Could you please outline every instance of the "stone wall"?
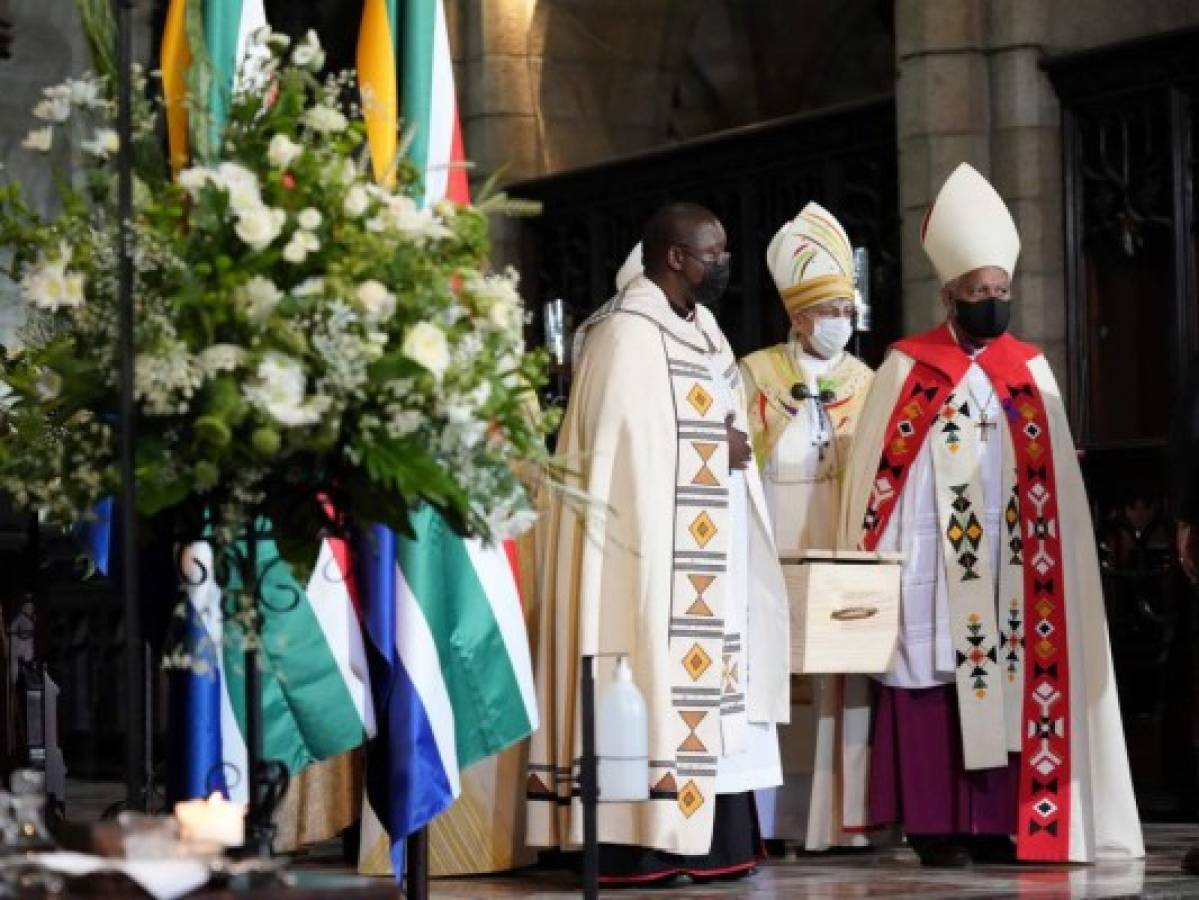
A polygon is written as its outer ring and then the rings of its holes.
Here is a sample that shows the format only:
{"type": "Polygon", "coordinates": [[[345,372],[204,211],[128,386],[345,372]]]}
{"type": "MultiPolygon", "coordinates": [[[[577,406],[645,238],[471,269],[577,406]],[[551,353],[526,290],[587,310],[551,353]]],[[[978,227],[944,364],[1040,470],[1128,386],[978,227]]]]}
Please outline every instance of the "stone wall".
{"type": "Polygon", "coordinates": [[[939,320],[938,286],[919,244],[919,229],[928,204],[947,175],[961,161],[968,161],[991,179],[1008,202],[1021,233],[1023,249],[1014,284],[1013,331],[1043,346],[1061,382],[1065,384],[1066,340],[1060,107],[1038,63],[1045,54],[1080,50],[1199,23],[1199,4],[1182,0],[1159,0],[1132,4],[1116,0],[896,0],[897,99],[903,233],[903,318],[906,331],[922,330],[939,320]]]}

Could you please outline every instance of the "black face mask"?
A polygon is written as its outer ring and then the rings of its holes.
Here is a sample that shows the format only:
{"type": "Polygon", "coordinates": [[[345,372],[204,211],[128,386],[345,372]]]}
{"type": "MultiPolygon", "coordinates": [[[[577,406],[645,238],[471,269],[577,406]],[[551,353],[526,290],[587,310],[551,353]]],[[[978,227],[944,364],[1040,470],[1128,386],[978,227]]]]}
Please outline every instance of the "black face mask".
{"type": "Polygon", "coordinates": [[[712,306],[719,300],[728,287],[731,271],[731,261],[703,260],[704,274],[699,284],[691,288],[691,298],[696,303],[712,306]]]}
{"type": "Polygon", "coordinates": [[[1000,301],[994,298],[970,302],[954,300],[956,322],[968,337],[981,341],[985,341],[998,337],[1007,330],[1010,317],[1010,301],[1000,301]]]}

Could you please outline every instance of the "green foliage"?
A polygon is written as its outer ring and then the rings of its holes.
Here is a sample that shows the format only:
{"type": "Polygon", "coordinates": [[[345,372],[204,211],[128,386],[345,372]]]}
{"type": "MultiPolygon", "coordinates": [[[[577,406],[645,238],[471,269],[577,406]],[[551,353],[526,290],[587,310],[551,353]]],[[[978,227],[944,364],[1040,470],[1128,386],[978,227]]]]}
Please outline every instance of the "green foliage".
{"type": "MultiPolygon", "coordinates": [[[[140,99],[135,107],[135,392],[138,411],[136,470],[139,512],[156,523],[206,530],[217,542],[230,541],[258,514],[271,518],[280,548],[302,569],[315,549],[331,501],[344,516],[407,530],[411,510],[428,503],[461,532],[493,539],[528,526],[533,512],[513,468],[545,470],[545,417],[532,399],[545,378],[546,358],[523,347],[524,310],[512,273],[488,273],[488,210],[517,208],[495,193],[480,208],[444,202],[425,210],[416,203],[420,174],[401,159],[390,187],[369,182],[364,125],[339,111],[353,81],[344,75],[319,80],[313,64],[298,65],[280,36],[258,35],[263,62],[240,83],[219,140],[212,141],[207,100],[213,78],[195,2],[186,16],[195,61],[190,74],[191,145],[196,163],[173,178],[155,131],[160,110],[140,99]]],[[[86,165],[60,179],[61,212],[43,220],[23,202],[18,184],[0,185],[0,243],[13,254],[8,272],[29,305],[20,348],[5,354],[3,379],[11,393],[0,419],[0,486],[64,524],[80,521],[116,483],[112,428],[118,406],[116,192],[110,76],[48,87],[44,117],[56,140],[78,140],[86,165]]],[[[77,0],[101,75],[110,75],[112,35],[106,0],[77,0]]]]}

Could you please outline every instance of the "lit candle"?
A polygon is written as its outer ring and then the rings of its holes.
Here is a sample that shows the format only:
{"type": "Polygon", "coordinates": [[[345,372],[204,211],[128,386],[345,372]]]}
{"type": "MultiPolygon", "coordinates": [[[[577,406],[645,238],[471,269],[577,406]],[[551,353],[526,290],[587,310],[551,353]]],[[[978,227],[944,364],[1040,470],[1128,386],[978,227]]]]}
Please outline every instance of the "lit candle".
{"type": "Polygon", "coordinates": [[[178,802],[174,808],[175,817],[179,824],[181,838],[185,841],[208,842],[228,847],[241,846],[244,842],[244,828],[245,810],[243,805],[227,801],[215,791],[207,800],[199,799],[178,802]]]}

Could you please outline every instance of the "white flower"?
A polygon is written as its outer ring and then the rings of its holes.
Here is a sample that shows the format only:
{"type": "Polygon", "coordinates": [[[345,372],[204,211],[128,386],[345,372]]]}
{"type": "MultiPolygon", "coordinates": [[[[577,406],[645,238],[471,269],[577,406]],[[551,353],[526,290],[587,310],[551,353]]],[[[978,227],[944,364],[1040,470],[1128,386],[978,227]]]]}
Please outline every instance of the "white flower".
{"type": "Polygon", "coordinates": [[[384,206],[377,216],[367,223],[369,229],[376,231],[394,231],[418,243],[445,238],[453,234],[429,210],[420,208],[410,197],[404,195],[386,196],[384,206]]]}
{"type": "Polygon", "coordinates": [[[240,297],[246,305],[246,313],[250,321],[260,324],[268,319],[282,298],[283,294],[274,283],[268,278],[256,275],[248,280],[241,288],[240,297]]]}
{"type": "Polygon", "coordinates": [[[106,102],[101,95],[102,83],[101,79],[84,77],[86,78],[69,80],[66,84],[68,89],[70,102],[77,106],[92,108],[104,106],[106,102]]]}
{"type": "Polygon", "coordinates": [[[422,412],[415,410],[399,410],[392,415],[387,425],[389,435],[395,438],[401,438],[418,431],[427,419],[422,412]]]}
{"type": "Polygon", "coordinates": [[[262,206],[253,208],[247,209],[240,213],[235,230],[241,240],[255,250],[261,250],[270,245],[280,234],[286,220],[285,211],[262,206]]]}
{"type": "Polygon", "coordinates": [[[81,147],[84,151],[101,159],[105,159],[119,151],[120,144],[117,132],[112,129],[97,129],[93,138],[89,141],[81,141],[81,147]]]}
{"type": "Polygon", "coordinates": [[[316,131],[324,133],[333,133],[343,131],[349,125],[346,118],[339,110],[324,105],[317,105],[307,110],[304,114],[301,121],[306,125],[316,131]]]}
{"type": "Polygon", "coordinates": [[[46,97],[37,103],[32,110],[34,117],[52,123],[62,123],[68,119],[71,111],[71,105],[69,97],[58,96],[54,97],[46,97]]]}
{"type": "Polygon", "coordinates": [[[59,259],[51,260],[42,259],[24,274],[20,282],[23,298],[36,307],[53,311],[62,308],[80,307],[84,302],[83,283],[82,275],[68,271],[69,255],[65,251],[59,259]]]}
{"type": "Polygon", "coordinates": [[[323,293],[325,287],[323,278],[317,277],[311,277],[302,282],[291,290],[292,295],[298,298],[304,298],[318,296],[323,293]]]}
{"type": "Polygon", "coordinates": [[[288,262],[297,263],[303,262],[307,255],[320,249],[320,242],[316,235],[309,231],[301,229],[295,232],[284,249],[283,256],[288,262]]]}
{"type": "Polygon", "coordinates": [[[265,354],[257,367],[256,376],[244,389],[247,401],[280,424],[290,428],[314,424],[328,407],[329,401],[327,397],[314,397],[305,399],[306,376],[301,362],[284,354],[272,351],[265,354]]]}
{"type": "Polygon", "coordinates": [[[217,168],[214,179],[228,192],[230,207],[238,216],[253,209],[262,207],[262,203],[257,175],[248,168],[233,162],[222,162],[217,168]]]}
{"type": "Polygon", "coordinates": [[[411,327],[405,336],[401,348],[402,353],[431,372],[437,380],[441,379],[450,363],[450,356],[448,344],[445,334],[441,329],[431,323],[423,322],[411,327]]]}
{"type": "Polygon", "coordinates": [[[198,358],[199,367],[204,374],[210,376],[220,372],[233,371],[244,363],[247,353],[245,349],[237,345],[225,343],[211,345],[199,353],[198,358]]]}
{"type": "Polygon", "coordinates": [[[302,40],[294,48],[292,55],[293,64],[302,68],[306,68],[314,72],[318,71],[323,67],[325,60],[325,53],[320,44],[318,36],[314,30],[309,29],[302,40]]]}
{"type": "Polygon", "coordinates": [[[53,137],[53,130],[52,126],[46,126],[41,128],[31,130],[24,138],[21,145],[23,149],[41,152],[47,152],[51,149],[53,137]]]}
{"type": "Polygon", "coordinates": [[[354,185],[347,193],[343,205],[343,209],[346,215],[352,218],[356,218],[360,216],[365,212],[369,205],[369,193],[360,185],[354,185]]]}
{"type": "Polygon", "coordinates": [[[138,353],[135,360],[134,396],[141,402],[146,413],[153,416],[187,413],[190,399],[203,383],[203,375],[183,343],[177,339],[168,341],[151,351],[138,353]]]}
{"type": "Polygon", "coordinates": [[[275,134],[268,145],[267,157],[272,166],[281,169],[285,169],[302,153],[303,149],[301,145],[294,142],[285,134],[275,134]]]}
{"type": "Polygon", "coordinates": [[[371,279],[360,284],[356,290],[355,297],[359,308],[368,322],[373,323],[381,322],[391,318],[395,311],[397,302],[396,296],[377,280],[371,279]]]}
{"type": "Polygon", "coordinates": [[[34,386],[35,391],[39,399],[44,402],[52,400],[60,395],[63,384],[63,378],[56,372],[46,368],[38,373],[34,386]]]}
{"type": "Polygon", "coordinates": [[[298,221],[301,228],[310,231],[315,231],[322,224],[322,216],[319,210],[310,207],[301,211],[298,216],[298,221]]]}
{"type": "Polygon", "coordinates": [[[299,239],[299,232],[291,238],[284,247],[282,254],[283,259],[289,263],[298,264],[304,262],[308,255],[308,250],[299,239]]]}
{"type": "Polygon", "coordinates": [[[215,172],[211,169],[201,166],[193,166],[181,171],[178,176],[178,182],[194,199],[204,186],[215,179],[215,172]]]}

